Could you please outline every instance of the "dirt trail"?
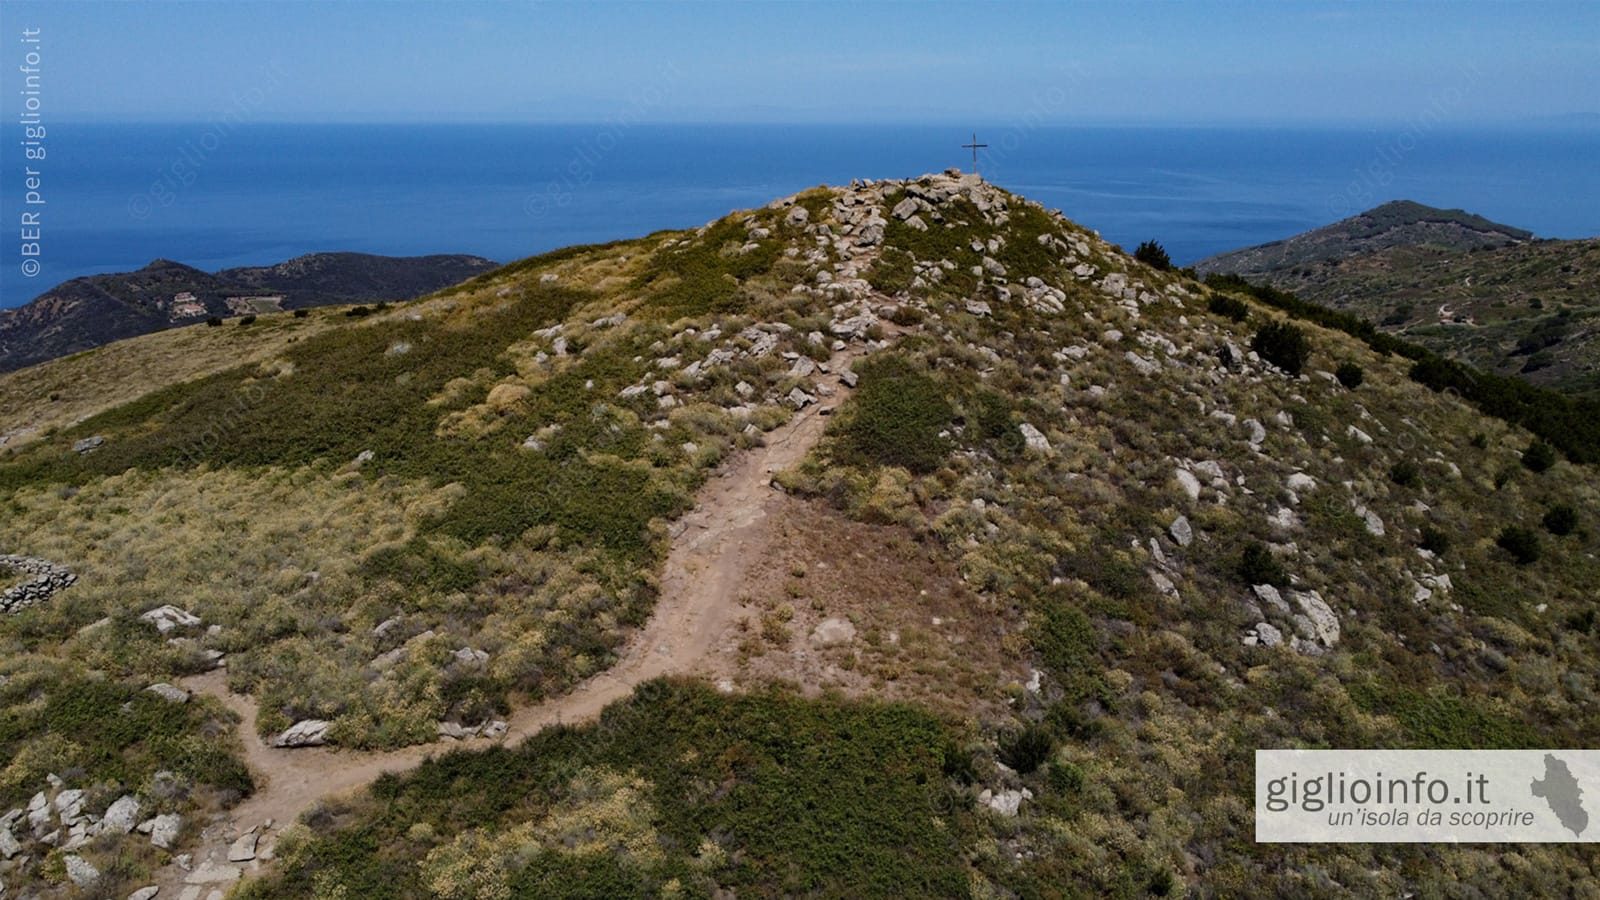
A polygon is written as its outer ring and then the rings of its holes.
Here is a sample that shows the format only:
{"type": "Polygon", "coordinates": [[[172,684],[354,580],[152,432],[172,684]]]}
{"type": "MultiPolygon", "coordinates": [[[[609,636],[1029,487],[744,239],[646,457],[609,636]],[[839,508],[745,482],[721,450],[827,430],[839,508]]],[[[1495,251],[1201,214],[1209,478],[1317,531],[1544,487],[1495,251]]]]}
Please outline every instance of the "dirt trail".
{"type": "MultiPolygon", "coordinates": [[[[514,745],[552,724],[581,722],[595,717],[604,707],[629,695],[638,684],[664,675],[696,672],[740,611],[736,590],[747,567],[760,564],[773,531],[764,524],[776,494],[770,486],[771,475],[799,463],[823,434],[826,417],[845,392],[839,375],[854,359],[853,349],[836,353],[817,383],[832,391],[766,436],[764,445],[734,454],[700,489],[695,508],[675,523],[655,608],[649,622],[629,640],[613,667],[584,681],[567,694],[514,712],[499,743],[514,745]]],[[[432,756],[460,747],[486,747],[498,741],[482,739],[414,746],[391,752],[363,752],[324,748],[274,749],[261,740],[256,728],[257,710],[255,698],[228,693],[223,672],[214,672],[184,680],[187,689],[217,697],[242,717],[239,733],[245,750],[245,759],[258,784],[257,792],[204,831],[189,870],[170,865],[159,873],[164,892],[185,900],[202,900],[244,874],[255,872],[269,859],[276,830],[291,823],[317,801],[354,792],[386,773],[406,771],[432,756]],[[229,861],[231,842],[255,827],[262,830],[257,859],[229,861]]]]}

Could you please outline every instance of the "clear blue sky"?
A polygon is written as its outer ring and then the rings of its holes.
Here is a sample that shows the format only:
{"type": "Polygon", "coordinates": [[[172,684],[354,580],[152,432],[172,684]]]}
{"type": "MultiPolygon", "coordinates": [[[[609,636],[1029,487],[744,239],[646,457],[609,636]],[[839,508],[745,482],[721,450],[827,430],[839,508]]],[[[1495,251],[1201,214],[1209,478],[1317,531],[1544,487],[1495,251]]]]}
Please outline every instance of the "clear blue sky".
{"type": "MultiPolygon", "coordinates": [[[[58,120],[206,120],[243,101],[252,120],[267,121],[590,121],[622,115],[653,121],[986,121],[1030,115],[1049,121],[1406,121],[1443,102],[1454,121],[1507,121],[1600,111],[1600,3],[1193,3],[1095,4],[694,3],[608,4],[296,2],[122,3],[3,0],[0,5],[1,48],[23,27],[41,28],[51,111],[58,120]]],[[[0,77],[14,85],[15,65],[0,57],[0,77]]],[[[17,92],[5,89],[5,113],[14,113],[17,92]]]]}

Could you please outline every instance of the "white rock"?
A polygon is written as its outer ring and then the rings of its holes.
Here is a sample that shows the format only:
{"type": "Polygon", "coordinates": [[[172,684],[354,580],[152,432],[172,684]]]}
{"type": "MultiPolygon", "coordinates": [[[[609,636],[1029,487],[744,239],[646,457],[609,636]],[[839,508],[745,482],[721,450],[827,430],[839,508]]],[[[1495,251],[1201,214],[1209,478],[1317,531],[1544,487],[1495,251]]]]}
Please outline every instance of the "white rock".
{"type": "Polygon", "coordinates": [[[1261,646],[1270,647],[1275,647],[1283,644],[1283,634],[1276,626],[1266,622],[1260,622],[1255,627],[1255,634],[1261,646]]]}
{"type": "Polygon", "coordinates": [[[1173,539],[1181,547],[1187,547],[1192,543],[1193,537],[1192,528],[1186,516],[1180,515],[1169,526],[1169,533],[1173,539]]]}
{"type": "Polygon", "coordinates": [[[140,619],[154,624],[157,628],[159,633],[165,634],[179,627],[196,627],[202,624],[202,620],[187,611],[172,605],[168,604],[150,610],[140,615],[140,619]]]}
{"type": "Polygon", "coordinates": [[[1386,528],[1381,518],[1368,508],[1360,504],[1354,504],[1354,511],[1362,520],[1367,531],[1374,536],[1383,537],[1386,533],[1386,528]]]}
{"type": "Polygon", "coordinates": [[[259,840],[259,833],[253,830],[237,838],[230,846],[228,852],[228,861],[233,862],[247,862],[255,859],[257,847],[259,840]]]}
{"type": "Polygon", "coordinates": [[[290,728],[272,738],[271,746],[279,748],[290,748],[318,746],[326,743],[328,730],[331,723],[324,720],[303,720],[293,724],[290,728]]]}
{"type": "Polygon", "coordinates": [[[191,698],[189,692],[170,684],[162,682],[150,685],[145,690],[155,694],[165,700],[175,703],[185,703],[191,698]]]}
{"type": "Polygon", "coordinates": [[[18,855],[22,849],[20,844],[12,833],[9,827],[0,828],[0,858],[11,859],[18,855]]]}
{"type": "Polygon", "coordinates": [[[166,814],[157,817],[153,820],[150,831],[151,843],[156,847],[169,850],[173,848],[183,827],[183,818],[176,814],[166,814]]]}
{"type": "Polygon", "coordinates": [[[159,894],[160,890],[159,886],[148,886],[135,891],[128,896],[127,900],[152,900],[159,894]]]}
{"type": "Polygon", "coordinates": [[[1179,468],[1174,470],[1174,476],[1187,496],[1193,501],[1198,501],[1201,491],[1201,485],[1199,481],[1192,473],[1187,470],[1179,468]]]}
{"type": "Polygon", "coordinates": [[[1299,591],[1290,591],[1290,595],[1310,621],[1316,636],[1324,645],[1332,647],[1340,640],[1340,623],[1331,608],[1316,591],[1303,592],[1299,591]]]}
{"type": "Polygon", "coordinates": [[[1045,435],[1030,423],[1023,423],[1018,427],[1023,436],[1027,449],[1040,453],[1047,453],[1051,452],[1051,446],[1045,435]]]}
{"type": "Polygon", "coordinates": [[[851,642],[857,633],[853,624],[846,620],[837,618],[828,618],[819,623],[812,631],[810,638],[812,644],[820,647],[833,646],[851,642]]]}
{"type": "Polygon", "coordinates": [[[1013,817],[1017,816],[1023,801],[1027,799],[1032,799],[1032,792],[1025,788],[1020,790],[1008,789],[995,792],[986,789],[980,794],[979,801],[993,811],[1005,817],[1013,817]]]}
{"type": "Polygon", "coordinates": [[[227,883],[238,880],[241,873],[238,867],[207,861],[186,876],[184,880],[186,884],[195,885],[203,885],[227,883]]]}
{"type": "Polygon", "coordinates": [[[1302,472],[1295,472],[1288,477],[1286,484],[1289,489],[1298,492],[1314,490],[1317,485],[1317,481],[1312,477],[1302,472]]]}
{"type": "Polygon", "coordinates": [[[68,854],[64,858],[67,877],[75,885],[80,888],[89,889],[97,885],[101,877],[99,870],[76,854],[68,854]]]}
{"type": "Polygon", "coordinates": [[[105,812],[101,822],[102,831],[128,834],[136,827],[142,808],[139,800],[130,795],[124,795],[110,805],[105,812]]]}
{"type": "Polygon", "coordinates": [[[1364,444],[1369,444],[1373,443],[1372,437],[1362,430],[1351,424],[1347,429],[1347,435],[1356,439],[1364,444]]]}
{"type": "Polygon", "coordinates": [[[72,789],[59,792],[54,801],[54,805],[63,824],[68,824],[82,816],[85,792],[80,789],[72,789]]]}

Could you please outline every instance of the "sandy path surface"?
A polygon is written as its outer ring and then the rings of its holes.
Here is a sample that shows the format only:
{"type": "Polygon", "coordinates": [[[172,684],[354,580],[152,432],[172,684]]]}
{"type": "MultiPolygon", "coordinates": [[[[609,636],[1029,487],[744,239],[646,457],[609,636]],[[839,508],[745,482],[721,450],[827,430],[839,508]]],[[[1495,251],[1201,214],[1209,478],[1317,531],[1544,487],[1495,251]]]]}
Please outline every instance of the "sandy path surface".
{"type": "MultiPolygon", "coordinates": [[[[844,390],[839,375],[854,358],[853,349],[836,353],[818,383],[832,392],[768,435],[763,445],[731,456],[698,492],[695,508],[674,524],[669,551],[662,573],[660,594],[649,622],[630,638],[613,667],[584,681],[567,694],[514,712],[500,742],[513,746],[551,724],[587,721],[642,683],[665,675],[698,672],[740,610],[736,592],[747,567],[761,565],[774,532],[765,521],[778,496],[770,484],[773,475],[800,462],[822,436],[828,412],[839,402],[844,390]]],[[[268,863],[277,829],[293,822],[317,801],[358,791],[385,773],[407,771],[431,756],[462,747],[486,747],[497,741],[481,739],[420,745],[389,752],[364,752],[324,748],[272,749],[256,730],[257,708],[254,698],[228,693],[221,671],[185,679],[184,687],[219,698],[242,717],[239,733],[258,791],[204,831],[188,870],[172,865],[158,872],[163,897],[203,900],[268,863]],[[230,846],[253,828],[260,840],[254,854],[238,853],[230,860],[230,846]]]]}

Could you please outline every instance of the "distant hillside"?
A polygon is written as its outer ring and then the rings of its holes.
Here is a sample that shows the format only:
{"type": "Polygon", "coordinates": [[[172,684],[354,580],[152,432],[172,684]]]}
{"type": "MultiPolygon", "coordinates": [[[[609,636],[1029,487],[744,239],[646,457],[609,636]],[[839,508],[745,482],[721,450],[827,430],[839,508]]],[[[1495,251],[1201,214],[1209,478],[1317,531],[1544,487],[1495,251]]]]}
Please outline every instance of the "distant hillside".
{"type": "Polygon", "coordinates": [[[1203,273],[1232,273],[1356,315],[1440,353],[1500,374],[1519,375],[1538,384],[1585,395],[1600,391],[1600,240],[1528,240],[1528,233],[1458,211],[1440,211],[1402,200],[1287,240],[1214,256],[1195,265],[1203,273]]]}
{"type": "Polygon", "coordinates": [[[0,371],[8,371],[100,346],[116,340],[217,317],[363,301],[408,299],[446,287],[495,267],[494,261],[467,255],[439,255],[401,258],[352,253],[310,254],[270,266],[227,269],[213,274],[170,260],[158,259],[136,272],[81,277],[64,282],[17,309],[0,310],[0,371]]]}
{"type": "Polygon", "coordinates": [[[1249,278],[1268,275],[1313,263],[1402,246],[1431,246],[1451,250],[1469,250],[1532,240],[1532,232],[1496,223],[1459,209],[1443,210],[1407,200],[1397,200],[1329,225],[1282,240],[1204,258],[1193,266],[1200,274],[1231,273],[1249,278]]]}

